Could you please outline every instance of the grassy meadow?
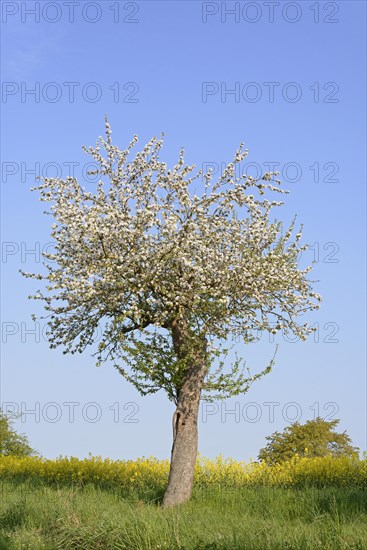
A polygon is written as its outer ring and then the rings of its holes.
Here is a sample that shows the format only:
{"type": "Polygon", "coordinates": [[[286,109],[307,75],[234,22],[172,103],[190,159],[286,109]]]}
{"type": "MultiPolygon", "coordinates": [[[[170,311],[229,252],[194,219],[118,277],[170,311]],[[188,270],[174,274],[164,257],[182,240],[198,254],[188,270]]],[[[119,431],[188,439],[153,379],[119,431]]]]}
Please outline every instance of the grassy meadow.
{"type": "Polygon", "coordinates": [[[80,460],[73,458],[62,458],[55,460],[3,457],[0,461],[1,506],[0,511],[0,549],[89,549],[164,550],[331,549],[367,549],[367,460],[324,458],[320,459],[297,459],[272,467],[259,463],[246,464],[221,458],[212,461],[200,458],[196,470],[192,500],[176,509],[164,510],[160,506],[168,474],[168,461],[160,461],[152,458],[135,461],[114,461],[95,458],[80,460]]]}

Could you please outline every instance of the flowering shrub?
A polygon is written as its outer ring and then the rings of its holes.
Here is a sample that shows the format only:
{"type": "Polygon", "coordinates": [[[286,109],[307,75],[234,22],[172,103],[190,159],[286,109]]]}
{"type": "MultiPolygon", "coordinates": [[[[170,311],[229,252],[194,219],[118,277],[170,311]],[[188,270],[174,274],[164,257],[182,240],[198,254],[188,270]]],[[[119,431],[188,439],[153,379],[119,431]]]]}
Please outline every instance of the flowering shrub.
{"type": "MultiPolygon", "coordinates": [[[[296,456],[289,461],[271,466],[263,462],[241,462],[219,456],[214,460],[200,457],[197,461],[194,484],[201,487],[224,486],[236,487],[257,486],[273,486],[296,487],[314,486],[319,487],[331,486],[367,488],[367,459],[336,457],[300,458],[296,456]]],[[[168,482],[169,460],[159,460],[153,457],[135,460],[117,461],[95,457],[84,459],[61,457],[53,460],[34,457],[19,458],[11,456],[2,456],[0,460],[0,480],[39,480],[47,483],[66,484],[82,484],[91,483],[120,489],[124,493],[130,493],[138,490],[162,490],[168,482]]]]}

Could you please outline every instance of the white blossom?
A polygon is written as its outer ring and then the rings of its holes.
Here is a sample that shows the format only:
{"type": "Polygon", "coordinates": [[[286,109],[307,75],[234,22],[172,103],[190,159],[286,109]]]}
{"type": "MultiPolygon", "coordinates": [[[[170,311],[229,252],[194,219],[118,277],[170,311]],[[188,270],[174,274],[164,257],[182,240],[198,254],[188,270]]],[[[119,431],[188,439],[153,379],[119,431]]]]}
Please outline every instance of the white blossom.
{"type": "MultiPolygon", "coordinates": [[[[76,179],[43,178],[43,183],[38,186],[41,201],[50,203],[54,222],[51,226],[51,235],[56,244],[56,253],[44,254],[46,274],[23,274],[52,283],[47,292],[38,291],[34,298],[43,300],[49,316],[48,333],[51,346],[63,345],[66,352],[82,351],[95,340],[97,330],[102,328],[102,343],[99,347],[98,362],[112,358],[122,374],[144,393],[164,387],[172,397],[181,367],[175,356],[170,338],[172,322],[185,318],[193,334],[203,335],[211,342],[224,342],[234,331],[249,343],[258,331],[290,331],[304,339],[313,329],[297,321],[298,317],[319,307],[320,296],[313,292],[307,276],[311,268],[299,269],[297,262],[300,251],[307,247],[299,245],[302,229],[293,237],[295,222],[283,233],[281,222],[269,220],[272,210],[283,203],[262,198],[263,194],[286,193],[274,178],[277,173],[266,173],[259,180],[245,175],[235,176],[235,166],[249,154],[241,146],[218,180],[214,180],[211,172],[193,174],[195,167],[185,165],[183,149],[176,165],[170,170],[159,158],[164,139],[153,138],[135,158],[130,158],[138,139],[135,135],[126,150],[121,150],[112,144],[111,128],[106,120],[106,139],[100,138],[95,147],[83,148],[99,166],[93,172],[100,177],[96,192],[85,190],[76,179]],[[121,358],[129,359],[132,371],[125,371],[121,366],[121,358]],[[202,194],[196,192],[200,181],[204,181],[202,194]],[[139,349],[144,358],[143,362],[137,360],[139,349]],[[194,181],[196,194],[190,191],[194,181]]],[[[208,374],[207,391],[233,392],[246,389],[253,376],[246,379],[237,374],[236,365],[230,377],[208,374]]]]}

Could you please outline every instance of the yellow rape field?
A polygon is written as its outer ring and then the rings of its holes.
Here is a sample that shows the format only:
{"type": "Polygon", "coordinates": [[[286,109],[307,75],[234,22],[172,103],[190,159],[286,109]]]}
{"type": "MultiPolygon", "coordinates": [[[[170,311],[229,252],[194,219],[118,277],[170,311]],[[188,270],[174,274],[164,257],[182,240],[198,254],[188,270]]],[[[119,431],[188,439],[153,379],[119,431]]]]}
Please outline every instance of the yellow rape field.
{"type": "MultiPolygon", "coordinates": [[[[345,457],[334,458],[330,456],[319,458],[300,458],[296,456],[290,461],[271,466],[263,462],[241,462],[219,456],[215,460],[199,457],[195,473],[195,486],[206,487],[221,486],[226,487],[271,486],[289,487],[326,486],[367,488],[367,459],[362,460],[345,457]]],[[[79,484],[92,483],[104,486],[121,487],[122,490],[130,490],[138,488],[163,488],[168,480],[169,460],[157,460],[153,457],[135,460],[117,461],[95,457],[84,459],[61,457],[57,459],[45,459],[36,457],[18,458],[4,455],[0,460],[0,479],[33,480],[61,484],[79,484]]]]}

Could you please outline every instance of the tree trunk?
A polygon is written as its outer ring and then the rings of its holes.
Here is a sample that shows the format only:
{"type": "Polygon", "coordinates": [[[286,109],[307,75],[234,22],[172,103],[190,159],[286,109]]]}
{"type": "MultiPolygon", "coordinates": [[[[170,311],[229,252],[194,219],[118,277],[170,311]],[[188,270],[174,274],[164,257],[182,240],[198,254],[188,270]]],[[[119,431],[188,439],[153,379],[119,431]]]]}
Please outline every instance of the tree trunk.
{"type": "MultiPolygon", "coordinates": [[[[198,448],[198,415],[200,398],[207,367],[206,350],[207,339],[203,338],[199,349],[192,355],[183,377],[183,381],[178,395],[177,406],[173,418],[173,442],[168,485],[163,500],[163,507],[171,507],[185,502],[191,498],[193,481],[198,448]]],[[[187,352],[186,345],[190,345],[186,337],[187,333],[180,327],[174,327],[172,332],[174,345],[179,357],[187,352]]]]}

